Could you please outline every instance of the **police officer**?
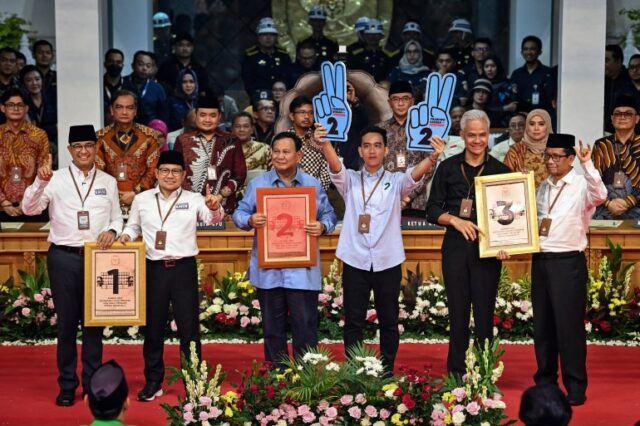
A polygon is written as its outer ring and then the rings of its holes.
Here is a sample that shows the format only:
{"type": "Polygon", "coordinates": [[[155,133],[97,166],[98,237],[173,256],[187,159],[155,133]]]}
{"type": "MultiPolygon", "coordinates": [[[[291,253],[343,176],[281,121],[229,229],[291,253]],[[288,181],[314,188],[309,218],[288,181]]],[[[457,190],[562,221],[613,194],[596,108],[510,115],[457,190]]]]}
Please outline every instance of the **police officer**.
{"type": "Polygon", "coordinates": [[[196,234],[196,225],[199,220],[211,225],[222,220],[224,213],[220,206],[221,196],[208,193],[204,196],[181,188],[186,175],[182,153],[175,151],[165,151],[160,155],[156,171],[158,187],[140,193],[134,199],[128,222],[119,241],[126,244],[141,235],[146,246],[147,308],[147,321],[143,351],[145,366],[144,371],[146,384],[138,394],[139,401],[151,401],[163,393],[161,385],[164,378],[164,366],[163,359],[164,337],[170,301],[180,337],[180,351],[188,357],[190,342],[194,341],[200,356],[200,346],[197,271],[195,257],[198,253],[196,234]]]}
{"type": "Polygon", "coordinates": [[[325,8],[320,5],[315,5],[309,10],[308,21],[312,30],[311,36],[298,43],[298,45],[306,45],[310,43],[314,45],[318,56],[318,64],[326,60],[333,61],[338,51],[338,43],[326,37],[323,32],[327,19],[327,13],[325,8]]]}
{"type": "Polygon", "coordinates": [[[96,149],[96,134],[92,125],[70,126],[68,149],[72,158],[72,164],[68,167],[52,172],[50,154],[46,163],[39,169],[34,183],[26,189],[22,204],[23,212],[28,215],[37,215],[49,206],[50,228],[48,240],[51,244],[47,256],[47,263],[57,320],[57,358],[59,394],[55,403],[60,406],[74,405],[75,391],[79,383],[76,373],[77,357],[76,342],[78,323],[82,324],[82,377],[83,393],[88,393],[90,376],[101,365],[102,351],[102,327],[84,327],[82,320],[84,296],[84,242],[95,241],[100,249],[110,248],[123,226],[116,180],[95,167],[96,149]]]}
{"type": "Polygon", "coordinates": [[[289,78],[291,63],[290,58],[285,50],[277,46],[277,41],[278,31],[275,23],[273,19],[266,17],[260,20],[256,29],[258,44],[251,47],[245,51],[245,55],[242,66],[242,77],[246,91],[251,98],[257,90],[271,90],[273,84],[276,80],[285,81],[289,87],[289,78]]]}
{"type": "Polygon", "coordinates": [[[363,39],[363,34],[364,30],[369,26],[370,18],[365,16],[360,16],[356,21],[354,25],[354,30],[358,38],[357,41],[347,46],[347,51],[350,56],[354,51],[361,48],[364,48],[365,45],[363,39]]]}
{"type": "Polygon", "coordinates": [[[376,19],[371,19],[363,33],[364,47],[354,49],[351,53],[348,59],[348,65],[350,69],[359,69],[367,72],[372,75],[377,82],[385,80],[389,72],[392,60],[393,53],[389,52],[381,47],[380,43],[384,35],[382,23],[376,19]]]}

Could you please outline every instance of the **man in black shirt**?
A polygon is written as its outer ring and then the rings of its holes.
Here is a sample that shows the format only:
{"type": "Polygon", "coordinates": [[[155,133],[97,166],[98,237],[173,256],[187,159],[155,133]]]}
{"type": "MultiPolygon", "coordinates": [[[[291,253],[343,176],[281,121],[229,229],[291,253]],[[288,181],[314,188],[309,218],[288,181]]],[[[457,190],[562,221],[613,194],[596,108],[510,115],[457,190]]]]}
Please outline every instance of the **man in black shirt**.
{"type": "Polygon", "coordinates": [[[325,61],[334,61],[338,50],[338,43],[328,38],[323,34],[327,19],[327,13],[325,8],[321,5],[315,5],[310,9],[308,17],[312,32],[311,36],[298,43],[307,45],[312,44],[315,48],[318,58],[318,63],[325,61]]]}
{"type": "Polygon", "coordinates": [[[469,323],[471,307],[473,304],[476,344],[483,345],[485,340],[493,337],[493,316],[502,260],[508,256],[502,250],[496,258],[479,258],[477,215],[475,204],[474,177],[482,175],[492,175],[510,172],[505,165],[488,154],[487,150],[490,124],[489,118],[484,111],[470,110],[465,113],[461,120],[461,135],[465,142],[465,151],[443,161],[436,170],[426,210],[428,221],[447,227],[442,247],[442,267],[447,296],[450,321],[450,337],[447,367],[449,372],[461,375],[465,374],[465,357],[470,335],[469,323]]]}
{"type": "Polygon", "coordinates": [[[546,110],[551,114],[552,110],[551,102],[553,94],[551,92],[556,85],[552,80],[551,69],[541,63],[538,59],[542,52],[542,41],[536,36],[531,35],[524,38],[521,45],[521,53],[525,61],[523,66],[513,71],[511,79],[517,91],[516,96],[519,111],[527,112],[537,108],[542,108],[546,110]]]}
{"type": "Polygon", "coordinates": [[[194,39],[187,33],[183,33],[175,36],[173,40],[173,55],[166,61],[161,64],[156,77],[159,82],[164,85],[166,93],[170,93],[175,89],[178,76],[181,70],[186,68],[191,69],[196,73],[198,86],[200,91],[206,91],[209,87],[209,79],[207,70],[193,58],[194,46],[194,39]]]}

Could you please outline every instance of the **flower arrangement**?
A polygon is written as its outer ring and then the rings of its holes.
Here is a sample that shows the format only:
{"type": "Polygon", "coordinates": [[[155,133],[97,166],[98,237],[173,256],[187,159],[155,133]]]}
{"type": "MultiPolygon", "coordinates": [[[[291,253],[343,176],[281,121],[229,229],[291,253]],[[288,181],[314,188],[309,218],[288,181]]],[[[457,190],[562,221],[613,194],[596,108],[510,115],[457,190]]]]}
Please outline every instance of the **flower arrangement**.
{"type": "Polygon", "coordinates": [[[512,281],[507,268],[503,268],[501,274],[496,301],[494,316],[494,335],[506,339],[515,339],[530,338],[533,334],[533,326],[532,322],[533,312],[531,300],[531,283],[529,277],[525,275],[517,281],[512,281]]]}
{"type": "Polygon", "coordinates": [[[496,383],[504,368],[500,360],[503,353],[495,342],[481,350],[470,346],[467,355],[467,373],[462,379],[448,376],[443,380],[431,378],[428,368],[421,372],[413,369],[401,368],[399,377],[391,377],[384,374],[381,360],[375,352],[363,346],[352,348],[346,362],[336,362],[329,350],[318,348],[310,351],[296,361],[290,361],[284,371],[255,363],[243,374],[242,383],[234,390],[220,396],[221,377],[218,370],[207,386],[206,363],[198,360],[193,346],[188,368],[182,370],[179,376],[187,382],[187,397],[176,406],[162,404],[172,425],[195,424],[199,425],[218,424],[233,426],[242,425],[364,425],[375,426],[417,424],[462,424],[466,425],[499,424],[507,419],[504,413],[505,406],[496,383]]]}

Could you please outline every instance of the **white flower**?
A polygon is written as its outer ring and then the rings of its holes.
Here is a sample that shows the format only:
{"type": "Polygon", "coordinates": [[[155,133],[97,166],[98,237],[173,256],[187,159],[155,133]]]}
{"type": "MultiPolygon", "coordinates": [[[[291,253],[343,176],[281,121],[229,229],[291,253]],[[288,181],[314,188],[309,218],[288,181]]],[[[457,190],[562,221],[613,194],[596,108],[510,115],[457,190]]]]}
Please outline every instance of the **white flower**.
{"type": "Polygon", "coordinates": [[[592,330],[592,324],[591,322],[587,322],[586,324],[585,322],[585,328],[586,332],[591,332],[592,330]]]}
{"type": "Polygon", "coordinates": [[[138,326],[131,326],[133,327],[129,327],[127,331],[128,335],[133,338],[134,337],[138,334],[138,330],[139,330],[138,326]]]}
{"type": "Polygon", "coordinates": [[[340,365],[334,362],[331,362],[325,366],[325,369],[329,371],[334,371],[339,372],[340,370],[340,365]]]}
{"type": "Polygon", "coordinates": [[[397,408],[397,412],[400,414],[403,414],[407,412],[408,410],[408,409],[405,404],[401,403],[397,408]]]}
{"type": "Polygon", "coordinates": [[[213,305],[207,310],[211,309],[211,312],[215,314],[222,312],[221,305],[216,304],[214,305],[213,305]]]}
{"type": "Polygon", "coordinates": [[[235,292],[231,292],[228,294],[228,298],[231,300],[233,300],[237,298],[237,296],[235,292]]]}
{"type": "Polygon", "coordinates": [[[224,303],[223,299],[219,297],[217,297],[213,299],[213,304],[216,305],[223,305],[224,303]]]}
{"type": "Polygon", "coordinates": [[[330,360],[325,355],[318,353],[308,352],[302,357],[303,362],[309,364],[316,365],[321,362],[325,362],[330,360]]]}
{"type": "Polygon", "coordinates": [[[459,425],[463,424],[466,418],[464,414],[460,411],[455,413],[454,413],[452,417],[452,421],[454,425],[459,425]]]}
{"type": "Polygon", "coordinates": [[[111,337],[112,333],[113,335],[113,329],[112,331],[111,327],[105,327],[103,331],[103,336],[107,338],[111,337]]]}

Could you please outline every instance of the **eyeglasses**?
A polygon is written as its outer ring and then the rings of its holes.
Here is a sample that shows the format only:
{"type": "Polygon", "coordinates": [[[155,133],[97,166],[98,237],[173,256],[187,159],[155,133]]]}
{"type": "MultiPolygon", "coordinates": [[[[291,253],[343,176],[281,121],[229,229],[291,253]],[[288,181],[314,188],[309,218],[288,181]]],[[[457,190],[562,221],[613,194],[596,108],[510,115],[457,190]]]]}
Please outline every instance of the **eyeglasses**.
{"type": "Polygon", "coordinates": [[[640,64],[632,64],[634,65],[629,65],[628,68],[629,70],[633,70],[640,69],[640,64]]]}
{"type": "Polygon", "coordinates": [[[396,103],[409,103],[412,99],[413,101],[413,97],[409,96],[405,96],[401,97],[391,97],[390,100],[391,102],[396,103]]]}
{"type": "Polygon", "coordinates": [[[313,116],[313,111],[311,110],[300,110],[298,111],[294,111],[294,114],[298,115],[313,116]]]}
{"type": "Polygon", "coordinates": [[[627,119],[631,118],[636,115],[635,113],[631,112],[615,112],[612,114],[614,118],[618,118],[618,119],[622,118],[627,119]]]}
{"type": "Polygon", "coordinates": [[[92,150],[96,147],[96,143],[90,142],[92,143],[75,143],[70,145],[71,149],[75,151],[76,152],[81,152],[84,148],[88,151],[92,150]]]}
{"type": "Polygon", "coordinates": [[[546,161],[551,160],[556,163],[560,161],[563,157],[564,158],[568,157],[568,155],[550,154],[544,153],[543,156],[543,160],[546,161]]]}
{"type": "Polygon", "coordinates": [[[21,109],[25,108],[26,105],[23,103],[18,103],[8,102],[4,104],[7,109],[21,110],[21,109]]]}
{"type": "Polygon", "coordinates": [[[158,169],[159,176],[167,176],[170,174],[175,177],[179,176],[183,173],[183,169],[175,169],[162,168],[158,169]]]}

